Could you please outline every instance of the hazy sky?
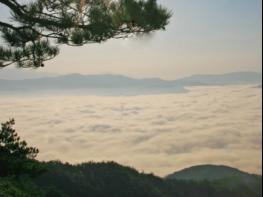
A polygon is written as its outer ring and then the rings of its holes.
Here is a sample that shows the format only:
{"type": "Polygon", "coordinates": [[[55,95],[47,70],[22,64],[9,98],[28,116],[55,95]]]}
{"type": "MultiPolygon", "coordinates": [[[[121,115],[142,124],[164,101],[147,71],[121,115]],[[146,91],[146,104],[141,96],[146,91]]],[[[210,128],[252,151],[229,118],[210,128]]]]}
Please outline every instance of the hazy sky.
{"type": "MultiPolygon", "coordinates": [[[[262,0],[256,0],[159,0],[159,2],[172,10],[174,14],[170,24],[165,32],[158,32],[146,38],[134,38],[127,40],[111,40],[101,44],[94,44],[76,48],[62,46],[60,55],[53,60],[46,63],[46,67],[40,70],[45,72],[66,73],[70,73],[75,72],[88,74],[107,73],[122,74],[137,77],[160,77],[168,79],[173,79],[187,75],[202,73],[220,73],[238,71],[257,71],[261,72],[262,24],[261,18],[262,14],[262,0]]],[[[0,12],[4,5],[1,5],[0,12]]],[[[2,11],[2,16],[5,15],[2,11]]]]}

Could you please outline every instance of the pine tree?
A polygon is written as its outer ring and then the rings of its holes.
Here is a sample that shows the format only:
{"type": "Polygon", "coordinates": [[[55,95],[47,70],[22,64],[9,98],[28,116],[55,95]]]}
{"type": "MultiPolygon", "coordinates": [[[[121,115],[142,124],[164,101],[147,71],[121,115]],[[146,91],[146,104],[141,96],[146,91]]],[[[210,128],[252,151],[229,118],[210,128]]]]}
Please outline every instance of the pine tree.
{"type": "Polygon", "coordinates": [[[4,46],[0,46],[0,67],[5,67],[11,64],[16,63],[18,67],[39,67],[44,66],[43,62],[54,58],[59,52],[59,44],[65,44],[75,46],[79,46],[91,43],[100,43],[112,38],[126,38],[132,35],[140,33],[147,33],[161,29],[165,29],[171,16],[171,12],[165,8],[157,4],[156,0],[35,0],[30,3],[21,3],[16,0],[0,0],[0,5],[9,8],[12,16],[12,22],[8,23],[4,21],[0,21],[0,34],[5,43],[4,46]]]}
{"type": "Polygon", "coordinates": [[[13,119],[1,124],[2,126],[0,130],[0,176],[9,176],[13,175],[17,176],[23,174],[27,174],[31,175],[38,174],[41,170],[38,165],[36,161],[34,160],[38,153],[38,149],[33,147],[28,147],[26,142],[20,140],[20,138],[13,127],[15,123],[14,119],[13,119]]]}

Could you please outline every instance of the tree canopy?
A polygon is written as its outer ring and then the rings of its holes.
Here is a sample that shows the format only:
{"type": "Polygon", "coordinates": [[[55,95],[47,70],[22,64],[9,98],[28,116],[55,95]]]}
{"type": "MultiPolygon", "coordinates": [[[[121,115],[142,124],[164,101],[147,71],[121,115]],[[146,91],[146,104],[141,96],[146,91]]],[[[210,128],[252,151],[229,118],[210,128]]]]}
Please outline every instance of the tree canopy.
{"type": "Polygon", "coordinates": [[[38,166],[34,160],[38,153],[39,152],[37,148],[32,147],[28,147],[26,142],[20,139],[20,138],[13,127],[15,123],[14,119],[10,119],[10,120],[6,122],[1,124],[0,135],[0,177],[3,176],[17,175],[24,174],[28,174],[32,175],[36,173],[41,170],[38,166]]]}
{"type": "Polygon", "coordinates": [[[44,61],[54,58],[59,52],[59,45],[64,44],[74,46],[79,46],[91,43],[100,43],[112,38],[125,38],[138,33],[147,33],[165,28],[168,23],[171,16],[171,12],[165,8],[158,4],[156,0],[32,0],[28,3],[20,3],[26,1],[10,0],[0,0],[0,5],[9,8],[11,15],[11,22],[0,21],[0,34],[4,42],[4,46],[0,46],[0,67],[5,67],[14,63],[19,67],[25,68],[28,67],[39,67],[44,66],[44,61]]]}

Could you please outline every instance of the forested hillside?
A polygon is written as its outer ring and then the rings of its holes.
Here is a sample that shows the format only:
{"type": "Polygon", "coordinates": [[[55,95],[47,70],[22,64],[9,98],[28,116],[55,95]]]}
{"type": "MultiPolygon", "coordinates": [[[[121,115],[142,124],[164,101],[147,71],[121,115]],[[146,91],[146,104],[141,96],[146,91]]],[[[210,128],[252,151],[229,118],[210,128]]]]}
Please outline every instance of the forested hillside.
{"type": "Polygon", "coordinates": [[[41,197],[46,196],[50,197],[54,196],[82,197],[86,196],[99,197],[107,197],[111,196],[118,197],[175,197],[228,197],[260,197],[262,192],[259,190],[254,190],[244,185],[234,188],[226,188],[216,187],[215,182],[203,181],[194,181],[172,180],[165,179],[149,174],[140,173],[134,169],[129,167],[125,167],[113,162],[103,163],[87,163],[76,165],[64,164],[60,162],[49,162],[47,163],[42,163],[45,169],[44,173],[37,177],[33,177],[24,176],[5,178],[0,178],[0,196],[23,196],[27,197],[32,196],[41,197]]]}

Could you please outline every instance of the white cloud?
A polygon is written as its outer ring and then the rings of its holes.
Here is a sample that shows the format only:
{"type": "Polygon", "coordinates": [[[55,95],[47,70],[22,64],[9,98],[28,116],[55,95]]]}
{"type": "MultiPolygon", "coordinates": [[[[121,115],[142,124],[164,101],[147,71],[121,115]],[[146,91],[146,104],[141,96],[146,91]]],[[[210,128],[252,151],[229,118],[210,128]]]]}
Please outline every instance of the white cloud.
{"type": "Polygon", "coordinates": [[[20,97],[12,98],[0,97],[0,119],[2,123],[10,117],[16,118],[16,128],[22,138],[28,141],[30,145],[40,148],[39,160],[45,160],[58,159],[74,163],[92,160],[97,161],[112,160],[149,172],[153,172],[159,175],[165,175],[179,169],[193,165],[208,163],[231,165],[250,172],[261,173],[262,124],[261,119],[262,115],[261,94],[262,89],[245,86],[236,86],[232,87],[200,87],[192,88],[190,92],[186,94],[152,95],[146,96],[124,97],[69,96],[37,97],[20,97]]]}

